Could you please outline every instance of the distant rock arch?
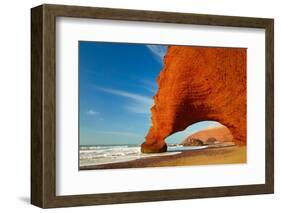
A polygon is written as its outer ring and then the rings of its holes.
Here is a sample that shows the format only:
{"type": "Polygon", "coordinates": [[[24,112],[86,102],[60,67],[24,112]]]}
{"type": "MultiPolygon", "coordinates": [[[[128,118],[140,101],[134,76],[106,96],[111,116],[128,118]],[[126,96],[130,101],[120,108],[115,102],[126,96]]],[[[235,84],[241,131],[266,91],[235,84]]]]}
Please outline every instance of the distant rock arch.
{"type": "Polygon", "coordinates": [[[152,126],[147,134],[145,142],[140,146],[143,153],[165,152],[167,149],[165,138],[174,133],[185,129],[190,125],[194,123],[206,120],[215,120],[226,126],[231,132],[234,138],[235,145],[246,145],[246,48],[218,48],[198,47],[176,46],[170,46],[167,51],[164,61],[164,67],[157,79],[159,89],[154,97],[154,105],[151,109],[152,115],[152,126]]]}
{"type": "MultiPolygon", "coordinates": [[[[233,140],[233,137],[231,131],[225,126],[218,123],[218,124],[210,126],[206,128],[200,129],[197,131],[184,137],[186,138],[180,143],[185,146],[193,145],[197,146],[192,142],[196,139],[202,141],[204,146],[205,145],[224,144],[224,145],[228,144],[232,144],[233,140]]],[[[197,125],[201,123],[201,122],[189,126],[192,127],[193,125],[197,125]]]]}

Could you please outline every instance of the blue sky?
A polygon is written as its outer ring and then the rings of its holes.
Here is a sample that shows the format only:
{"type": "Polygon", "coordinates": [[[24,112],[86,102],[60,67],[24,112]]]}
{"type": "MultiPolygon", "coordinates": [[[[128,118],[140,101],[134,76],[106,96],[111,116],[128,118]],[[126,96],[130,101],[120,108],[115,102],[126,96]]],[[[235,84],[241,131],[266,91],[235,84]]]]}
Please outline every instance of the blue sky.
{"type": "MultiPolygon", "coordinates": [[[[152,45],[138,44],[116,43],[94,42],[79,41],[79,111],[80,145],[110,145],[133,144],[141,144],[151,124],[150,115],[150,109],[153,104],[153,96],[157,90],[156,79],[160,72],[163,66],[163,58],[166,52],[167,47],[163,45],[152,45]]],[[[174,134],[167,139],[167,143],[180,143],[186,136],[203,128],[216,125],[215,122],[206,121],[194,125],[182,132],[174,134]]]]}

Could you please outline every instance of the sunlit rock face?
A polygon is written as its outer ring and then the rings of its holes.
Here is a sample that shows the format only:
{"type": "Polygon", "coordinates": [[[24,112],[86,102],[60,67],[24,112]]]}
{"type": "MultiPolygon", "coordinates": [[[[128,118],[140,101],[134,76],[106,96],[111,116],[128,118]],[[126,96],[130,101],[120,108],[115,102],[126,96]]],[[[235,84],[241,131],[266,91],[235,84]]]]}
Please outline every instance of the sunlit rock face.
{"type": "Polygon", "coordinates": [[[234,141],[238,145],[246,145],[246,49],[242,48],[216,48],[198,47],[176,46],[170,46],[164,59],[164,66],[157,80],[158,90],[154,97],[154,105],[151,109],[152,117],[152,125],[141,148],[142,152],[147,153],[164,152],[168,149],[165,143],[165,138],[174,133],[185,129],[190,125],[194,123],[206,120],[218,121],[230,130],[234,141]]]}

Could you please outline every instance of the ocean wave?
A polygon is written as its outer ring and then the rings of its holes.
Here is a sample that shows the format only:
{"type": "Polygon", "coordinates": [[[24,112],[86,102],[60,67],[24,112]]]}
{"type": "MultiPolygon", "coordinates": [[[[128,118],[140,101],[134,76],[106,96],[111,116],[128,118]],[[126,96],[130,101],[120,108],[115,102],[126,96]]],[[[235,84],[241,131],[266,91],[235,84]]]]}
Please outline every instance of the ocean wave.
{"type": "Polygon", "coordinates": [[[115,146],[109,146],[103,145],[105,146],[80,146],[80,150],[96,150],[103,149],[101,150],[106,149],[123,148],[127,148],[130,146],[128,145],[123,145],[117,146],[119,145],[115,146]]]}
{"type": "Polygon", "coordinates": [[[168,152],[147,154],[141,153],[140,146],[129,146],[126,145],[122,146],[90,146],[86,148],[84,147],[80,147],[80,166],[97,165],[111,163],[121,162],[134,160],[142,158],[147,158],[151,157],[162,156],[173,155],[181,153],[181,151],[200,149],[203,149],[207,147],[205,146],[189,147],[185,147],[181,145],[177,146],[172,146],[168,147],[168,152]]]}

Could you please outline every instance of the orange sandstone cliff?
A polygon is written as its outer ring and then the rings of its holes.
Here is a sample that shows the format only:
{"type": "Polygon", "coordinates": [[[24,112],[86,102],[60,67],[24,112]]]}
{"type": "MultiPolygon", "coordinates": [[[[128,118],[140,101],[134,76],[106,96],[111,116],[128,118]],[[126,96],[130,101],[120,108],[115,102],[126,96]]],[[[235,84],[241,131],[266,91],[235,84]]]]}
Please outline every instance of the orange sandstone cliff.
{"type": "Polygon", "coordinates": [[[197,122],[208,120],[218,121],[229,129],[233,137],[233,141],[238,145],[246,145],[246,48],[218,48],[198,47],[176,46],[170,46],[164,59],[164,66],[157,80],[158,86],[158,90],[154,97],[154,105],[151,109],[152,117],[152,125],[146,137],[145,141],[141,146],[142,153],[151,153],[164,152],[168,149],[164,139],[174,133],[185,129],[190,125],[197,122]]]}

